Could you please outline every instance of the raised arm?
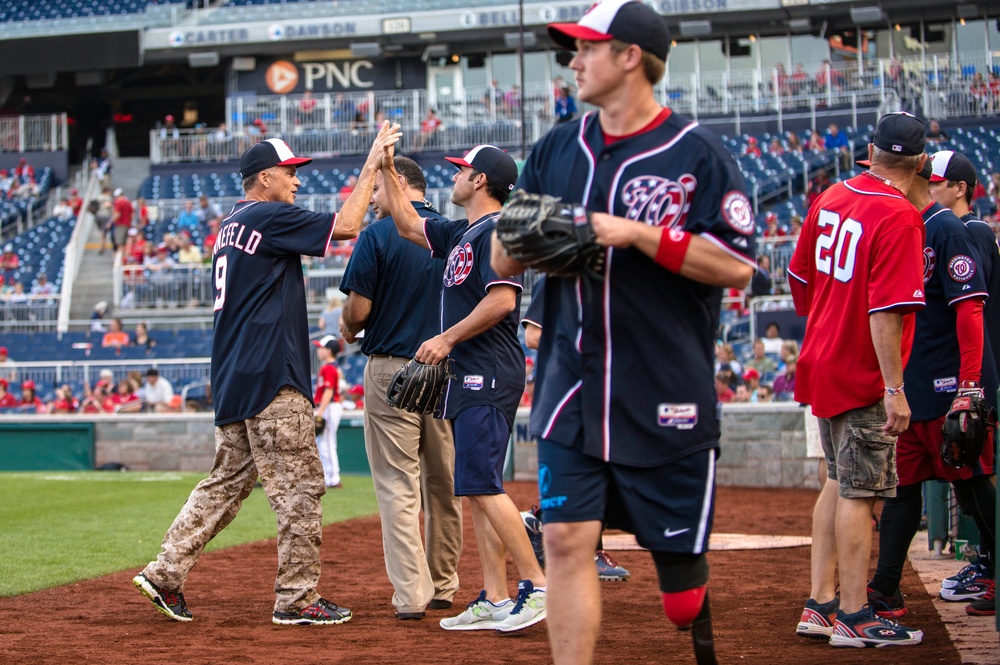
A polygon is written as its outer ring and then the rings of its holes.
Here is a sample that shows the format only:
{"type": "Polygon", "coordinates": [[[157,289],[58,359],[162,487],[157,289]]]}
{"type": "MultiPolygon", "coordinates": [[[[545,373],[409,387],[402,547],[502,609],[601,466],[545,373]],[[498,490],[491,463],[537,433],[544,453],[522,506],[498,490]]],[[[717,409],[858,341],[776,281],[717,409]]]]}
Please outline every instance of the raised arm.
{"type": "Polygon", "coordinates": [[[358,177],[358,181],[354,190],[345,201],[338,214],[333,236],[334,241],[355,238],[360,231],[361,225],[369,207],[375,182],[375,175],[378,171],[384,151],[396,143],[401,136],[400,125],[384,121],[372,145],[369,153],[358,177]]]}
{"type": "Polygon", "coordinates": [[[386,196],[388,210],[401,237],[425,248],[429,248],[424,232],[424,224],[423,219],[413,206],[400,184],[400,179],[393,163],[394,152],[393,143],[385,146],[381,156],[382,180],[386,196]]]}

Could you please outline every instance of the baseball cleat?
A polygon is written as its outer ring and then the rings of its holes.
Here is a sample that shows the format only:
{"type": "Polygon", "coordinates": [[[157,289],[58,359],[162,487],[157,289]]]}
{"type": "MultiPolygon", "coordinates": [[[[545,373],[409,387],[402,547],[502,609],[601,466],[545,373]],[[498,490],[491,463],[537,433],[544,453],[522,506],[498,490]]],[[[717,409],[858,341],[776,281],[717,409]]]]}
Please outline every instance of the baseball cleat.
{"type": "Polygon", "coordinates": [[[161,613],[173,620],[181,622],[192,622],[193,616],[186,605],[183,593],[164,590],[149,580],[144,574],[140,573],[132,581],[135,587],[152,602],[155,608],[161,613]]]}
{"type": "Polygon", "coordinates": [[[530,580],[521,580],[518,585],[519,591],[513,608],[508,615],[496,629],[500,632],[505,633],[518,631],[538,623],[546,618],[546,594],[545,589],[535,589],[530,580]]]}
{"type": "Polygon", "coordinates": [[[837,611],[839,610],[839,597],[821,605],[811,597],[806,603],[796,630],[797,635],[813,639],[829,639],[832,634],[837,611]]]}
{"type": "Polygon", "coordinates": [[[353,615],[350,609],[338,606],[332,602],[320,597],[318,601],[300,611],[291,611],[287,612],[277,611],[273,613],[272,623],[279,625],[324,625],[341,624],[350,621],[353,615]]]}
{"type": "Polygon", "coordinates": [[[915,645],[921,643],[923,635],[922,631],[908,628],[888,619],[878,616],[870,605],[865,605],[860,611],[850,614],[838,610],[829,644],[835,647],[851,647],[858,648],[915,645]]]}
{"type": "Polygon", "coordinates": [[[613,560],[606,550],[597,550],[595,554],[595,560],[599,579],[602,581],[627,581],[630,576],[630,572],[613,560]]]}
{"type": "Polygon", "coordinates": [[[476,600],[469,603],[465,611],[454,617],[445,618],[440,620],[439,625],[446,630],[484,630],[497,629],[514,607],[514,601],[508,598],[496,604],[486,599],[486,591],[482,590],[476,600]]]}

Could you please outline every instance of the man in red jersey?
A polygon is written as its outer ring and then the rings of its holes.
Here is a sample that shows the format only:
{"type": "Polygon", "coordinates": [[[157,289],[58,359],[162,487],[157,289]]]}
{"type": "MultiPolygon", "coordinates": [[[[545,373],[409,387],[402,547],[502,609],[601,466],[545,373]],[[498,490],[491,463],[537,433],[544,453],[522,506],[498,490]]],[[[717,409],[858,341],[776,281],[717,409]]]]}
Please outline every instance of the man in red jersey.
{"type": "Polygon", "coordinates": [[[896,437],[908,428],[911,413],[903,389],[903,371],[914,338],[914,312],[924,306],[923,277],[924,226],[919,213],[906,199],[906,192],[924,163],[924,124],[905,112],[881,117],[868,150],[872,169],[826,190],[811,208],[788,269],[797,314],[808,316],[795,391],[796,401],[810,405],[817,418],[830,481],[824,485],[814,510],[811,567],[811,592],[796,631],[800,636],[825,639],[834,647],[873,647],[920,644],[923,632],[903,627],[875,614],[867,602],[866,584],[871,547],[871,510],[877,497],[894,497],[897,480],[895,460],[896,437]],[[839,568],[840,596],[836,593],[835,571],[839,568]]]}

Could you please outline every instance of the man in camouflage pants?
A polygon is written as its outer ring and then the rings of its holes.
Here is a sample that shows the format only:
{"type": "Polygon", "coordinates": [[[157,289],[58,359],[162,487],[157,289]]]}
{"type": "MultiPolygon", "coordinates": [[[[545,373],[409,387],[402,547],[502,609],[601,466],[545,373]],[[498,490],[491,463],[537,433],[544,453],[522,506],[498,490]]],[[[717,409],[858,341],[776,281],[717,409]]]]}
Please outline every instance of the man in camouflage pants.
{"type": "Polygon", "coordinates": [[[321,500],[326,488],[315,441],[305,289],[300,255],[323,256],[331,239],[355,238],[369,203],[383,146],[400,135],[386,122],[376,139],[355,191],[337,215],[310,212],[292,205],[299,183],[295,169],[312,161],[296,157],[281,139],[268,139],[249,148],[241,157],[240,170],[246,195],[223,222],[213,251],[215,329],[212,354],[212,385],[215,396],[216,454],[211,475],[197,485],[163,539],[162,551],[132,582],[161,612],[175,621],[192,621],[181,589],[208,542],[234,519],[244,499],[251,493],[258,475],[277,519],[278,563],[273,624],[341,624],[353,618],[350,610],[320,597],[316,589],[320,576],[321,500]]]}

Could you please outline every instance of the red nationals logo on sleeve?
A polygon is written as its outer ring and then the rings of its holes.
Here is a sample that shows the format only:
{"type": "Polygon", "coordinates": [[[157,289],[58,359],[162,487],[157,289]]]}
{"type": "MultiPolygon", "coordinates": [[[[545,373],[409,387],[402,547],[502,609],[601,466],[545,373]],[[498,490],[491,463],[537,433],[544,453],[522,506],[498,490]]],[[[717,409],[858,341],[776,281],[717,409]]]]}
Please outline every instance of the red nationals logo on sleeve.
{"type": "Polygon", "coordinates": [[[725,195],[722,202],[722,216],[729,225],[738,232],[748,236],[756,233],[756,227],[751,205],[745,194],[734,189],[725,195]]]}
{"type": "Polygon", "coordinates": [[[472,270],[474,261],[473,249],[470,243],[454,247],[449,255],[443,278],[443,282],[446,287],[456,286],[464,282],[472,270]]]}
{"type": "Polygon", "coordinates": [[[949,276],[956,282],[964,283],[970,281],[976,272],[976,265],[974,261],[971,257],[964,255],[957,255],[951,259],[948,265],[949,276]]]}
{"type": "Polygon", "coordinates": [[[924,273],[923,278],[924,284],[928,283],[932,276],[936,267],[936,254],[933,248],[929,247],[925,247],[923,251],[924,261],[924,273]]]}

